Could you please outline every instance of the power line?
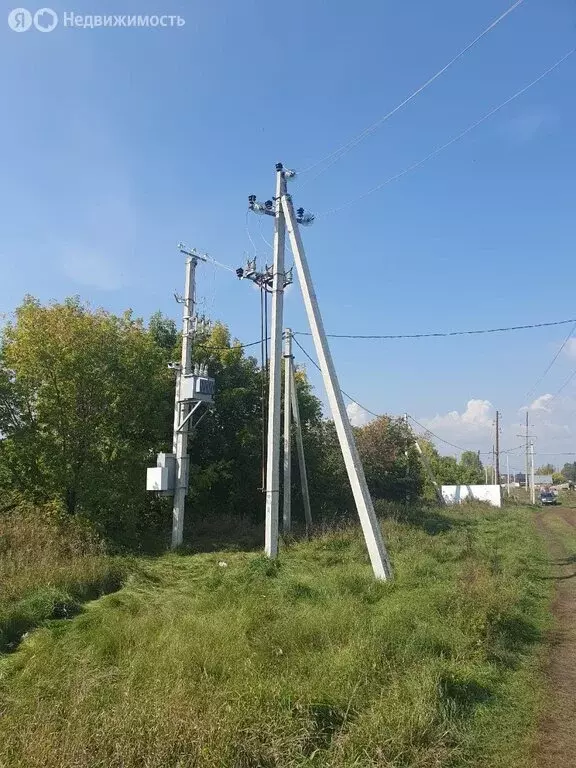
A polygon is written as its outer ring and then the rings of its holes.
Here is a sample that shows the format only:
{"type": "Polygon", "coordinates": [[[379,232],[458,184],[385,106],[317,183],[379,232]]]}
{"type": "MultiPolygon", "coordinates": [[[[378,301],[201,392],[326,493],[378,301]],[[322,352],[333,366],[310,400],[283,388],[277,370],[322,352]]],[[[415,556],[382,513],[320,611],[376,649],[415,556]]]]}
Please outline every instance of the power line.
{"type": "Polygon", "coordinates": [[[575,369],[565,382],[562,385],[548,402],[547,404],[548,404],[558,396],[572,381],[576,376],[576,369],[575,369]]]}
{"type": "MultiPolygon", "coordinates": [[[[461,452],[466,452],[473,449],[463,447],[453,443],[441,437],[424,425],[419,422],[410,414],[406,414],[410,420],[424,431],[425,435],[429,435],[444,444],[456,449],[461,452]]],[[[343,395],[347,397],[350,401],[355,403],[367,413],[375,418],[379,418],[383,415],[375,412],[368,408],[351,395],[344,390],[340,389],[343,395]]],[[[321,372],[321,368],[299,341],[293,336],[293,340],[310,362],[314,365],[317,370],[321,372]]],[[[501,454],[510,454],[525,447],[523,444],[512,448],[501,450],[501,454]]],[[[491,455],[492,451],[482,451],[480,455],[491,455]]],[[[576,377],[576,371],[573,372],[572,378],[576,377]]],[[[573,455],[571,454],[553,454],[556,455],[573,455]]]]}
{"type": "Polygon", "coordinates": [[[422,429],[428,434],[434,437],[441,442],[462,452],[469,450],[448,441],[442,438],[433,432],[427,427],[423,425],[419,422],[413,417],[409,414],[407,414],[409,419],[412,421],[422,429]]]}
{"type": "Polygon", "coordinates": [[[320,214],[317,214],[316,218],[333,214],[338,212],[360,201],[389,184],[399,179],[420,167],[460,140],[491,117],[513,101],[518,98],[556,69],[566,60],[576,52],[576,48],[573,48],[554,64],[539,76],[489,112],[450,140],[436,149],[425,157],[402,171],[390,177],[381,183],[359,196],[350,200],[336,208],[331,209],[320,214]]]}
{"type": "MultiPolygon", "coordinates": [[[[341,393],[345,396],[350,400],[358,405],[364,410],[368,413],[378,419],[382,414],[378,414],[370,410],[360,403],[352,396],[344,390],[340,388],[341,393]]],[[[318,371],[322,372],[320,367],[318,364],[294,336],[293,333],[293,340],[300,349],[312,364],[316,367],[318,371]]]]}
{"type": "MultiPolygon", "coordinates": [[[[438,338],[458,336],[487,334],[557,326],[569,324],[576,324],[576,320],[572,319],[566,320],[504,327],[485,329],[442,332],[430,332],[411,334],[384,334],[380,335],[374,334],[367,335],[357,334],[327,334],[328,337],[333,338],[367,340],[390,340],[405,339],[428,338],[438,338]]],[[[302,335],[311,336],[310,332],[295,331],[294,335],[302,335]]]]}
{"type": "Polygon", "coordinates": [[[249,210],[247,210],[246,213],[246,219],[245,228],[246,234],[253,249],[254,255],[255,256],[257,256],[257,249],[251,234],[250,231],[248,219],[249,215],[249,210]]]}
{"type": "Polygon", "coordinates": [[[531,389],[526,393],[526,397],[528,397],[535,392],[536,389],[546,376],[564,349],[576,330],[576,321],[564,341],[547,367],[543,373],[538,379],[531,389]]]}
{"type": "MultiPolygon", "coordinates": [[[[233,344],[232,346],[222,347],[216,347],[206,344],[196,344],[195,347],[205,349],[209,351],[232,351],[238,349],[244,349],[252,347],[258,345],[262,343],[262,339],[258,339],[258,340],[250,343],[244,344],[233,344]]],[[[266,341],[270,339],[267,338],[266,341]]]]}
{"type": "Polygon", "coordinates": [[[381,118],[358,134],[345,144],[307,168],[300,173],[307,173],[327,161],[332,161],[312,178],[305,181],[303,185],[313,181],[339,160],[365,138],[375,131],[389,119],[421,93],[444,73],[521,4],[525,1],[518,0],[496,19],[444,66],[400,103],[381,118]]]}
{"type": "MultiPolygon", "coordinates": [[[[418,422],[411,416],[407,414],[412,421],[423,429],[429,434],[433,436],[440,441],[462,452],[468,450],[443,439],[418,422]]],[[[376,418],[380,418],[383,414],[378,414],[368,408],[361,403],[354,397],[342,389],[339,390],[350,400],[358,405],[366,412],[376,418]]],[[[296,338],[292,338],[311,363],[320,371],[321,371],[320,367],[296,338]]]]}

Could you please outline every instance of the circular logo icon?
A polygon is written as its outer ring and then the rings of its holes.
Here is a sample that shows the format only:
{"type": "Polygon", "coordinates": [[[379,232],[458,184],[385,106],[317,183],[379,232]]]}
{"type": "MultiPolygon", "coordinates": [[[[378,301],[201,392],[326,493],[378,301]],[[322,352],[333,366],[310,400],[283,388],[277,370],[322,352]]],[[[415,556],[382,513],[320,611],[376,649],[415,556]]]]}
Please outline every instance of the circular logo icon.
{"type": "Polygon", "coordinates": [[[41,32],[52,32],[58,24],[58,16],[56,12],[49,8],[42,8],[34,14],[34,24],[37,30],[41,32]]]}
{"type": "Polygon", "coordinates": [[[24,8],[15,8],[8,15],[8,24],[11,29],[16,32],[24,32],[30,29],[33,20],[31,12],[24,8]]]}

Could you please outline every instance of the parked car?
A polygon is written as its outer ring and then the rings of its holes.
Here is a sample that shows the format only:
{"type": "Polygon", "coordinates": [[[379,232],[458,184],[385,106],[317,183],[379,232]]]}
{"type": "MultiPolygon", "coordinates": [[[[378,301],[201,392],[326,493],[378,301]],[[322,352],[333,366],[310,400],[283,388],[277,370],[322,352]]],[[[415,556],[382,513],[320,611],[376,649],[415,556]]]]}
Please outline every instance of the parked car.
{"type": "Polygon", "coordinates": [[[540,492],[540,503],[543,505],[555,505],[558,503],[558,499],[557,495],[553,490],[545,489],[540,492]]]}

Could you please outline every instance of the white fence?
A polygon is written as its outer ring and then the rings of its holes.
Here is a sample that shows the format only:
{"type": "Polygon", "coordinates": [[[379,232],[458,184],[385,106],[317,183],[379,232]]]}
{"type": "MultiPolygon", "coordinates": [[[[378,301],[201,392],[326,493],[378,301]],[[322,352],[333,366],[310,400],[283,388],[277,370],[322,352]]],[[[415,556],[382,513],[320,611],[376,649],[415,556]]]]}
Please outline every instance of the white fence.
{"type": "Polygon", "coordinates": [[[453,504],[460,503],[465,500],[474,500],[487,502],[496,507],[501,507],[502,501],[500,485],[442,485],[442,494],[447,504],[453,504]]]}

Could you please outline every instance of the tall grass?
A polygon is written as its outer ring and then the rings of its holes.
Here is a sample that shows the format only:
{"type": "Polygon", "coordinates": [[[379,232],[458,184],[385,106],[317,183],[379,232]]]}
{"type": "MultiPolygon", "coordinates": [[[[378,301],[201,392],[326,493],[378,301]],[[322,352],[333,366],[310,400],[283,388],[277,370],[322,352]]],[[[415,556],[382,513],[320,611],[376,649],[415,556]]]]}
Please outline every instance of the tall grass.
{"type": "Polygon", "coordinates": [[[25,632],[49,618],[69,616],[77,611],[81,602],[113,590],[119,586],[124,570],[120,561],[107,556],[101,541],[82,522],[62,516],[54,507],[35,508],[22,504],[11,512],[0,516],[0,653],[14,649],[25,632]]]}
{"type": "Polygon", "coordinates": [[[0,685],[0,766],[36,768],[340,768],[527,767],[539,704],[538,642],[548,617],[549,582],[541,579],[545,556],[525,509],[494,513],[470,507],[447,515],[434,513],[416,523],[386,522],[385,533],[393,556],[396,579],[390,584],[374,582],[358,530],[346,528],[285,548],[276,564],[255,553],[227,552],[189,556],[172,555],[144,563],[123,590],[101,599],[72,621],[36,632],[6,661],[0,685]]]}

